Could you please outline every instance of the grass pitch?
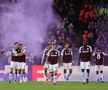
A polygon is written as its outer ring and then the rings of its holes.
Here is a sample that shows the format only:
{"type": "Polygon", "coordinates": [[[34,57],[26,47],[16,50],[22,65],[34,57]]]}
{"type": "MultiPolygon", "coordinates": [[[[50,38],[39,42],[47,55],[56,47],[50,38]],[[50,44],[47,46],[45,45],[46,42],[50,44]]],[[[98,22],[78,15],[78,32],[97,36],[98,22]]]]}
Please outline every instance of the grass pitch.
{"type": "Polygon", "coordinates": [[[0,90],[108,90],[108,82],[102,83],[91,82],[88,84],[84,84],[83,86],[82,82],[67,82],[69,83],[62,82],[58,82],[57,85],[52,85],[48,83],[42,82],[33,82],[19,83],[12,83],[4,82],[0,82],[0,90]]]}

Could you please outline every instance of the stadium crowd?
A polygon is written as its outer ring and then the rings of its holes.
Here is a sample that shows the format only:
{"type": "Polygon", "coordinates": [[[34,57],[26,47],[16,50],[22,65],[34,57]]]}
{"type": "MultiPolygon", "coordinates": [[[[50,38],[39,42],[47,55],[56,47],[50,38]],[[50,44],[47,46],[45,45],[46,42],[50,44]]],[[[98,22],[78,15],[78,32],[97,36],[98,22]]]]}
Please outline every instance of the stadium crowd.
{"type": "Polygon", "coordinates": [[[54,6],[53,4],[54,11],[56,14],[57,18],[59,21],[60,22],[55,25],[52,25],[49,27],[47,35],[48,35],[48,41],[56,41],[59,46],[62,48],[65,42],[69,42],[71,45],[75,45],[75,47],[79,48],[83,40],[90,44],[93,48],[94,47],[98,44],[102,43],[101,45],[108,43],[107,40],[107,35],[105,35],[107,31],[108,23],[107,6],[104,2],[101,2],[101,0],[99,0],[97,3],[96,0],[79,0],[81,3],[81,5],[78,4],[76,0],[54,0],[54,6]],[[104,3],[104,5],[102,4],[104,3]],[[102,37],[102,41],[101,39],[102,37]]]}

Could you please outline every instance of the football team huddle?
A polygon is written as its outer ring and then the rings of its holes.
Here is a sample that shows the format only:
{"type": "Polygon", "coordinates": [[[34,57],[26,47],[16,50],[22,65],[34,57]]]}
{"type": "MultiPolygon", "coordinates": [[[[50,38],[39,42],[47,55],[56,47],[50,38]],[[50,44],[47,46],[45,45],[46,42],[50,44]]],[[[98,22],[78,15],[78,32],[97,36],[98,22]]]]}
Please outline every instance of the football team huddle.
{"type": "Polygon", "coordinates": [[[14,44],[14,48],[12,49],[11,54],[10,69],[11,69],[9,75],[9,83],[18,81],[21,82],[25,82],[27,80],[27,76],[25,72],[26,68],[26,50],[23,44],[19,43],[20,42],[15,42],[14,44]]]}

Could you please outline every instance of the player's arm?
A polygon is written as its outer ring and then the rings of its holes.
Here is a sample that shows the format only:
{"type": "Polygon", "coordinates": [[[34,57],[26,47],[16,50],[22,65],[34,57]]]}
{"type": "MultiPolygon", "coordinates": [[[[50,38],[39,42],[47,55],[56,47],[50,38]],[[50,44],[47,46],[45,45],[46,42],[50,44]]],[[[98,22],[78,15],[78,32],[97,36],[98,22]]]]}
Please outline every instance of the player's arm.
{"type": "Polygon", "coordinates": [[[49,51],[48,51],[46,59],[46,62],[44,63],[48,64],[48,60],[50,55],[51,50],[49,51]]]}
{"type": "Polygon", "coordinates": [[[79,57],[78,64],[80,64],[81,58],[81,53],[82,45],[79,49],[79,55],[80,53],[79,57]]]}
{"type": "Polygon", "coordinates": [[[15,49],[12,49],[12,55],[14,56],[18,56],[18,54],[15,49]]]}
{"type": "Polygon", "coordinates": [[[71,53],[72,61],[72,66],[74,64],[73,55],[73,51],[71,49],[71,53]]]}
{"type": "Polygon", "coordinates": [[[99,38],[100,40],[100,34],[96,42],[96,43],[100,45],[99,38]]]}
{"type": "Polygon", "coordinates": [[[91,46],[89,46],[90,50],[90,53],[94,52],[93,51],[91,46]]]}
{"type": "Polygon", "coordinates": [[[43,52],[41,63],[41,66],[43,64],[45,56],[45,49],[43,52]]]}
{"type": "Polygon", "coordinates": [[[60,54],[59,50],[57,50],[58,52],[58,63],[60,68],[61,61],[60,58],[61,60],[60,55],[60,54]]]}
{"type": "Polygon", "coordinates": [[[104,56],[108,56],[108,53],[102,52],[104,56]]]}
{"type": "Polygon", "coordinates": [[[63,60],[64,48],[61,52],[60,59],[60,63],[62,67],[63,64],[63,60]]]}
{"type": "Polygon", "coordinates": [[[24,48],[20,51],[22,52],[17,55],[20,56],[26,55],[26,49],[24,48]]]}
{"type": "Polygon", "coordinates": [[[92,52],[92,56],[95,56],[96,52],[96,48],[95,47],[93,54],[92,52]]]}

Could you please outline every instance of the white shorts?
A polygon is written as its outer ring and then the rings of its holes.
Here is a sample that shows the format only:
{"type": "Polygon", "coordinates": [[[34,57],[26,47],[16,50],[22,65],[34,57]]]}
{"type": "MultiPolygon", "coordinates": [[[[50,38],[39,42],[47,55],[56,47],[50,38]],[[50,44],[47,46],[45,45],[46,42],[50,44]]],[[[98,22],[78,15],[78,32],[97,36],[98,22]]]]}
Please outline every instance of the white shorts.
{"type": "Polygon", "coordinates": [[[49,68],[49,64],[44,63],[46,64],[43,65],[45,66],[43,67],[48,69],[49,68]]]}
{"type": "Polygon", "coordinates": [[[87,62],[80,62],[80,68],[83,69],[90,69],[90,62],[89,61],[87,62]]]}
{"type": "Polygon", "coordinates": [[[66,69],[72,69],[72,63],[63,63],[63,68],[66,69]]]}
{"type": "Polygon", "coordinates": [[[96,65],[95,68],[96,71],[102,71],[103,69],[103,65],[96,65]]]}
{"type": "Polygon", "coordinates": [[[18,67],[18,62],[11,61],[10,64],[10,68],[12,68],[17,69],[18,67]]]}
{"type": "Polygon", "coordinates": [[[25,69],[26,67],[26,63],[24,62],[18,62],[18,69],[25,69]]]}
{"type": "Polygon", "coordinates": [[[55,71],[57,71],[58,67],[58,64],[52,64],[54,65],[50,64],[49,65],[49,70],[50,72],[55,71]]]}

